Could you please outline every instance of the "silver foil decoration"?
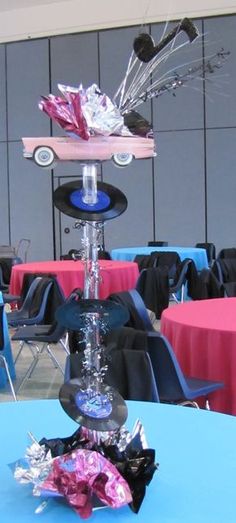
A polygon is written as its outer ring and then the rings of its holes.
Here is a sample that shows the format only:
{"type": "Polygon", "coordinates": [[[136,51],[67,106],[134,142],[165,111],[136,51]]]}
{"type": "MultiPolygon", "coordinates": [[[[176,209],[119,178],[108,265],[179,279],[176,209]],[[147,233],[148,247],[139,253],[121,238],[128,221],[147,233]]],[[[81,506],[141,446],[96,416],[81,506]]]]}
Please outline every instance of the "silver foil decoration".
{"type": "Polygon", "coordinates": [[[58,88],[65,98],[70,104],[70,94],[72,93],[80,98],[81,108],[82,112],[87,124],[90,136],[96,134],[105,136],[114,135],[129,136],[131,133],[124,124],[123,117],[117,107],[106,94],[101,92],[98,86],[94,83],[86,89],[83,88],[82,83],[78,88],[64,85],[58,83],[58,88]]]}

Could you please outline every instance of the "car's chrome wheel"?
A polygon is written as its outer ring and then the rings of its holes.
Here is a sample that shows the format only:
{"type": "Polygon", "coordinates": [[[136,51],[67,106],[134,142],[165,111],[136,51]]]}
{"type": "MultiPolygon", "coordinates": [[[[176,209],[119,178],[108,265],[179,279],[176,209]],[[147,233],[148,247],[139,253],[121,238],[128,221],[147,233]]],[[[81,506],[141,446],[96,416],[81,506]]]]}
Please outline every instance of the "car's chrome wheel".
{"type": "Polygon", "coordinates": [[[37,148],[34,152],[34,156],[33,157],[36,164],[42,167],[51,167],[55,159],[55,155],[53,150],[49,147],[45,146],[42,146],[37,148]]]}
{"type": "Polygon", "coordinates": [[[120,167],[124,167],[128,165],[132,162],[133,159],[133,155],[130,153],[115,153],[112,158],[114,163],[118,166],[120,167]]]}

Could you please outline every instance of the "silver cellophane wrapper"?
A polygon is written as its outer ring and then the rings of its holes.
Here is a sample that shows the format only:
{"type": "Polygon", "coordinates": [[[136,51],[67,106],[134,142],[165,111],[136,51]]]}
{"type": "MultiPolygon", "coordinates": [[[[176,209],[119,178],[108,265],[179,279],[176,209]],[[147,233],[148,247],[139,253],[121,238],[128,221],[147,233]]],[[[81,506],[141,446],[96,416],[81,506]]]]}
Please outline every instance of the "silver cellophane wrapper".
{"type": "Polygon", "coordinates": [[[80,122],[77,122],[78,114],[74,114],[75,99],[78,98],[83,116],[86,122],[89,135],[101,135],[106,136],[113,135],[128,136],[133,135],[124,124],[124,120],[118,108],[110,99],[106,94],[102,93],[97,85],[93,84],[85,90],[81,84],[78,88],[64,85],[58,83],[58,88],[65,98],[67,105],[71,114],[70,121],[73,122],[77,130],[80,122]]]}

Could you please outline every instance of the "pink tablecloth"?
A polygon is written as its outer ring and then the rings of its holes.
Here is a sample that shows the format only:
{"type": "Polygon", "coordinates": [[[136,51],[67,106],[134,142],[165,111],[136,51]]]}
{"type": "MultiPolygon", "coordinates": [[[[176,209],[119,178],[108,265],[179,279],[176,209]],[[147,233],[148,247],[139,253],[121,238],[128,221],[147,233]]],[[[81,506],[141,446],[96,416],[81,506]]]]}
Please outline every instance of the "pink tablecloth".
{"type": "Polygon", "coordinates": [[[161,321],[161,332],[168,338],[172,345],[182,369],[186,375],[196,377],[215,380],[224,382],[225,386],[222,390],[218,391],[211,395],[210,400],[211,409],[220,412],[236,415],[236,298],[224,298],[220,299],[204,300],[199,301],[189,302],[166,309],[162,314],[161,321]]]}
{"type": "MultiPolygon", "coordinates": [[[[52,261],[36,262],[24,264],[20,264],[13,267],[10,284],[10,292],[17,295],[20,293],[22,285],[23,279],[25,273],[48,273],[56,275],[59,283],[67,297],[75,287],[79,287],[83,289],[84,281],[84,264],[80,261],[65,261],[52,261]]],[[[139,274],[137,264],[133,262],[122,262],[106,260],[99,260],[101,282],[98,296],[102,299],[108,298],[109,294],[117,292],[124,291],[134,288],[139,274]]]]}

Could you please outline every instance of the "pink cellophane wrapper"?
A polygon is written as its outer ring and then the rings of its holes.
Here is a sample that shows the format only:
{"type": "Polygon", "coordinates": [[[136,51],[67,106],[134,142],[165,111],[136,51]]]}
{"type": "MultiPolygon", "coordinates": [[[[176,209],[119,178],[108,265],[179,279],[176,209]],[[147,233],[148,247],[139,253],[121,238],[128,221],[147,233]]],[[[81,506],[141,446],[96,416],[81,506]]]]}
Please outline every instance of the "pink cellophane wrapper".
{"type": "Polygon", "coordinates": [[[40,486],[40,489],[59,493],[65,497],[69,503],[82,518],[87,518],[91,515],[92,509],[92,495],[95,494],[100,501],[113,508],[118,508],[131,502],[132,496],[128,484],[118,471],[116,467],[98,452],[84,449],[79,449],[68,454],[58,457],[53,460],[52,467],[47,477],[40,486]]]}
{"type": "Polygon", "coordinates": [[[47,114],[53,120],[68,133],[76,135],[86,140],[92,135],[97,134],[108,136],[112,134],[117,135],[128,136],[133,135],[124,124],[124,120],[118,108],[112,102],[109,97],[101,92],[95,83],[85,90],[81,84],[78,88],[58,84],[58,88],[63,95],[63,97],[51,95],[41,97],[39,104],[39,108],[47,114]]]}
{"type": "Polygon", "coordinates": [[[53,120],[68,133],[72,133],[79,136],[84,139],[88,141],[90,135],[88,129],[88,127],[81,108],[81,104],[80,97],[79,93],[70,92],[70,97],[68,97],[71,100],[69,101],[58,96],[50,95],[42,98],[39,104],[39,108],[47,114],[53,120]]]}

